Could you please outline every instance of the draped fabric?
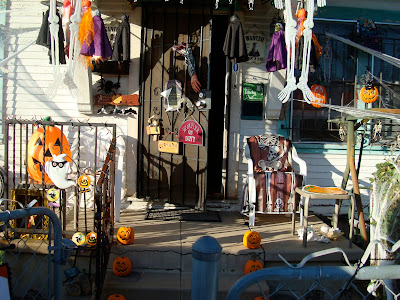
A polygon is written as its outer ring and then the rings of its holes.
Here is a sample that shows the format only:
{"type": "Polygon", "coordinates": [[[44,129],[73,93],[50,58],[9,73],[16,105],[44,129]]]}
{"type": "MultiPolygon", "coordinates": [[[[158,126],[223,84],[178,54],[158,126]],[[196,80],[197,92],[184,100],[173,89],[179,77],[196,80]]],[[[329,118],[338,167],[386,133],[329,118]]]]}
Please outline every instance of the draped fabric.
{"type": "Polygon", "coordinates": [[[231,17],[231,21],[228,27],[224,43],[223,50],[225,55],[234,63],[238,63],[248,61],[249,59],[246,46],[244,34],[243,30],[242,25],[238,17],[234,15],[231,17]]]}
{"type": "MultiPolygon", "coordinates": [[[[51,52],[51,44],[50,25],[48,20],[49,16],[49,11],[48,9],[44,15],[43,14],[43,19],[41,27],[36,41],[36,44],[43,46],[49,49],[49,53],[48,51],[50,63],[52,63],[51,52]]],[[[57,12],[56,14],[59,19],[59,23],[58,21],[59,27],[58,33],[59,51],[59,63],[62,64],[66,64],[66,62],[64,50],[64,35],[62,27],[62,22],[59,14],[57,12]]]]}
{"type": "Polygon", "coordinates": [[[117,29],[114,46],[112,57],[113,62],[114,61],[125,61],[130,60],[130,27],[127,16],[124,16],[122,21],[117,29]]]}
{"type": "Polygon", "coordinates": [[[266,64],[266,72],[273,72],[278,70],[287,68],[287,52],[284,34],[285,33],[281,30],[273,34],[269,51],[266,64]]]}

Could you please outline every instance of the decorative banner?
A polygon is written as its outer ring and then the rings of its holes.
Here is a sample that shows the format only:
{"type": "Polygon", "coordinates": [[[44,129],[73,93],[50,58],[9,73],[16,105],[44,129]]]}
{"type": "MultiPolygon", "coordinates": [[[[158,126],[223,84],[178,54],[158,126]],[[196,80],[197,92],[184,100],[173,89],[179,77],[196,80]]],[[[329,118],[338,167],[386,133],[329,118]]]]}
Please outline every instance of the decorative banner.
{"type": "Polygon", "coordinates": [[[252,63],[259,64],[264,62],[266,57],[265,58],[266,52],[266,40],[265,36],[260,30],[256,31],[252,30],[254,31],[247,32],[245,35],[246,46],[249,58],[249,59],[248,63],[252,63]]]}
{"type": "Polygon", "coordinates": [[[199,145],[202,146],[203,144],[203,130],[200,124],[193,120],[190,120],[186,121],[180,126],[178,136],[179,141],[185,144],[199,145]]]}
{"type": "Polygon", "coordinates": [[[171,153],[174,154],[179,154],[179,143],[170,141],[159,140],[158,143],[158,150],[161,152],[171,153]]]}

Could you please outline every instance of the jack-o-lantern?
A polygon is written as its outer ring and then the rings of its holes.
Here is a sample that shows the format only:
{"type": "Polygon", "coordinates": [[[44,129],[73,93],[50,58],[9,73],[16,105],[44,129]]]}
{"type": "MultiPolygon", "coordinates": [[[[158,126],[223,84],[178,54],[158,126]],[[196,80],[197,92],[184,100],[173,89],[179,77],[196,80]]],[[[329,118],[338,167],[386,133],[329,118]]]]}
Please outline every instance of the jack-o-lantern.
{"type": "Polygon", "coordinates": [[[252,259],[248,261],[247,261],[244,268],[244,274],[249,274],[251,272],[255,272],[253,271],[259,270],[263,268],[263,263],[258,260],[252,259]]]}
{"type": "MultiPolygon", "coordinates": [[[[54,126],[46,126],[46,130],[42,127],[38,128],[32,135],[28,142],[27,161],[27,170],[32,180],[42,184],[42,172],[44,172],[44,166],[46,162],[52,160],[54,155],[66,154],[65,160],[71,163],[71,152],[69,144],[65,135],[61,131],[60,129],[54,126]]],[[[45,172],[44,177],[44,184],[53,184],[50,178],[49,178],[45,172]]]]}
{"type": "Polygon", "coordinates": [[[311,86],[311,91],[313,94],[315,99],[311,100],[311,105],[317,108],[321,108],[323,106],[319,104],[325,104],[327,100],[327,93],[326,89],[323,85],[315,84],[311,86]]]}
{"type": "MultiPolygon", "coordinates": [[[[263,296],[259,296],[255,298],[253,299],[255,300],[266,300],[266,298],[263,296]]],[[[267,299],[268,300],[270,298],[267,299]]]]}
{"type": "Polygon", "coordinates": [[[116,257],[113,262],[113,274],[117,276],[121,276],[121,277],[129,275],[131,273],[132,265],[130,259],[127,257],[116,257]]]}
{"type": "Polygon", "coordinates": [[[117,240],[122,244],[126,244],[124,245],[131,244],[132,244],[134,240],[134,230],[130,227],[120,227],[117,232],[117,240]]]}
{"type": "Polygon", "coordinates": [[[363,102],[367,103],[371,103],[375,102],[378,98],[379,94],[378,88],[375,86],[373,86],[372,82],[367,82],[364,87],[361,88],[360,93],[360,97],[363,102]]]}
{"type": "Polygon", "coordinates": [[[86,237],[86,241],[89,246],[93,246],[96,245],[97,241],[97,236],[96,232],[89,232],[86,237]]]}
{"type": "Polygon", "coordinates": [[[124,296],[121,294],[112,294],[114,295],[110,295],[107,299],[108,300],[126,300],[125,296],[124,296]]]}
{"type": "Polygon", "coordinates": [[[247,231],[243,236],[243,243],[246,248],[252,249],[256,249],[260,247],[261,241],[261,237],[259,233],[255,231],[247,231]]]}

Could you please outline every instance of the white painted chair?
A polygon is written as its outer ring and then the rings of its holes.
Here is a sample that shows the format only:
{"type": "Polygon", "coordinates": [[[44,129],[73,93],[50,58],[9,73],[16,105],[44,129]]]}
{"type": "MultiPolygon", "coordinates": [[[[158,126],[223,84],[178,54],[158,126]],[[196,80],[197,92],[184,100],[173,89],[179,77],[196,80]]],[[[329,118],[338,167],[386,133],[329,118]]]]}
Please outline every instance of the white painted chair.
{"type": "Polygon", "coordinates": [[[295,188],[305,184],[305,177],[307,174],[307,167],[305,161],[299,157],[295,148],[289,139],[277,135],[263,134],[264,135],[255,136],[248,138],[245,154],[248,163],[247,182],[247,190],[244,194],[243,200],[242,213],[249,217],[249,226],[255,226],[255,213],[272,214],[286,214],[291,213],[296,210],[295,205],[295,188]],[[294,172],[292,165],[293,160],[299,165],[299,173],[294,172]]]}

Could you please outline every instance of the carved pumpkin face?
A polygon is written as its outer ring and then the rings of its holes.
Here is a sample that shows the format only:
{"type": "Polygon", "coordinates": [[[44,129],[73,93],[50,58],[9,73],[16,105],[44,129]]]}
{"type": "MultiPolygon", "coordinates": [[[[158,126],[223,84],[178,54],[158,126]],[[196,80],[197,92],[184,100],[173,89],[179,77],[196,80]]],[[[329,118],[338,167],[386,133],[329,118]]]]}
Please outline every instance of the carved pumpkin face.
{"type": "Polygon", "coordinates": [[[368,103],[372,103],[376,101],[378,99],[379,93],[378,89],[370,83],[371,84],[366,84],[365,86],[361,88],[360,93],[360,97],[363,102],[368,103]]]}
{"type": "Polygon", "coordinates": [[[244,268],[244,274],[247,274],[254,271],[259,270],[263,268],[263,264],[258,260],[250,259],[252,260],[247,261],[244,268]]]}
{"type": "Polygon", "coordinates": [[[89,232],[86,237],[86,241],[89,246],[91,246],[96,245],[97,241],[97,236],[96,232],[89,232]]]}
{"type": "Polygon", "coordinates": [[[315,100],[313,100],[311,101],[311,105],[317,108],[321,108],[322,106],[319,104],[325,104],[327,100],[327,95],[326,88],[322,85],[315,84],[311,86],[311,90],[314,96],[315,100]]]}
{"type": "Polygon", "coordinates": [[[124,296],[121,294],[112,294],[114,295],[110,295],[107,299],[108,300],[126,300],[125,296],[124,296]]]}
{"type": "MultiPolygon", "coordinates": [[[[27,163],[27,170],[32,180],[37,181],[40,185],[42,182],[42,172],[44,172],[44,166],[46,162],[52,160],[54,155],[66,154],[65,160],[71,163],[71,152],[69,144],[65,135],[61,131],[60,129],[54,126],[46,126],[46,130],[42,127],[38,128],[32,135],[28,142],[27,163]]],[[[44,178],[45,184],[53,184],[49,177],[45,173],[44,178]]]]}
{"type": "Polygon", "coordinates": [[[117,240],[122,244],[132,244],[134,240],[134,230],[130,227],[120,227],[117,232],[117,240]]]}
{"type": "Polygon", "coordinates": [[[127,257],[116,257],[113,262],[113,274],[117,276],[126,276],[130,274],[131,273],[132,265],[130,259],[127,257]]]}
{"type": "Polygon", "coordinates": [[[248,231],[244,234],[243,239],[243,243],[246,248],[252,249],[256,249],[260,247],[261,241],[261,237],[259,233],[255,231],[248,231]]]}

